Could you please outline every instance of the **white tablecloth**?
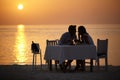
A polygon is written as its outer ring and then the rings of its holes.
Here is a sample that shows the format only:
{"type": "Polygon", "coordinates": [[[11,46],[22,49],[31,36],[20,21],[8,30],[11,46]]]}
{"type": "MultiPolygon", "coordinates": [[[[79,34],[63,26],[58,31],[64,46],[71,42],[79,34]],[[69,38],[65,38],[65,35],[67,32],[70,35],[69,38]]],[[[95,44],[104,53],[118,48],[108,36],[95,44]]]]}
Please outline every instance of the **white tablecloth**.
{"type": "Polygon", "coordinates": [[[96,50],[96,46],[92,45],[57,45],[55,46],[48,46],[46,47],[44,59],[47,60],[51,60],[49,59],[55,60],[59,60],[61,64],[64,60],[82,59],[96,59],[97,55],[96,50]]]}

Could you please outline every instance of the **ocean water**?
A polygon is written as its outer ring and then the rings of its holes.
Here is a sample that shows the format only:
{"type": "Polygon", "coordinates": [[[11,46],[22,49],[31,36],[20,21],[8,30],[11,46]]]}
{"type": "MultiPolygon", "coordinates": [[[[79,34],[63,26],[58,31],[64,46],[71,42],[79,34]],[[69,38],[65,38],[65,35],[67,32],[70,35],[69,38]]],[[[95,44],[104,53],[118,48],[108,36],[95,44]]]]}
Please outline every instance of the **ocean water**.
{"type": "MultiPolygon", "coordinates": [[[[0,25],[0,65],[11,65],[15,64],[24,65],[31,65],[32,63],[31,43],[32,41],[36,42],[40,44],[40,47],[42,51],[42,54],[43,64],[45,64],[44,55],[46,44],[46,40],[49,39],[59,39],[64,32],[66,32],[69,25],[0,25]]],[[[108,61],[109,65],[120,65],[120,55],[119,51],[120,45],[120,24],[86,24],[85,26],[87,30],[87,31],[92,37],[94,41],[95,45],[98,38],[101,39],[105,39],[107,38],[109,40],[108,45],[108,61]]],[[[102,66],[104,63],[104,62],[102,59],[101,62],[102,66]]],[[[39,64],[39,58],[38,56],[38,60],[37,64],[39,64]]],[[[79,26],[78,24],[77,26],[79,26]]]]}

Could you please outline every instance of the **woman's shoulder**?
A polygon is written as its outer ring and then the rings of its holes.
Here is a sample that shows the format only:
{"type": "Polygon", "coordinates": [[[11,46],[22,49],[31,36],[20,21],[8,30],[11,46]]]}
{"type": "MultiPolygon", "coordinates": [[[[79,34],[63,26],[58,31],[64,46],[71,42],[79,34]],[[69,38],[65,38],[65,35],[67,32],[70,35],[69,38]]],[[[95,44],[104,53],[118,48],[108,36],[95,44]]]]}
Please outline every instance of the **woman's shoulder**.
{"type": "Polygon", "coordinates": [[[83,36],[88,37],[89,35],[90,34],[87,33],[83,34],[83,36]]]}

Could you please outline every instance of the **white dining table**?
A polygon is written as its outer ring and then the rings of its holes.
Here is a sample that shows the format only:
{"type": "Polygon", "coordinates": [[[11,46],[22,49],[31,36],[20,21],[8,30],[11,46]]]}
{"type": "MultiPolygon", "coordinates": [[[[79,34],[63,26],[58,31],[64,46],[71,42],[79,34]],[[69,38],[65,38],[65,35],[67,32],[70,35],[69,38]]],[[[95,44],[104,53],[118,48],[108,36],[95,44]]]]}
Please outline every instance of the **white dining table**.
{"type": "MultiPolygon", "coordinates": [[[[57,60],[59,61],[59,65],[60,64],[66,60],[73,60],[86,59],[90,59],[91,61],[91,72],[92,70],[93,64],[93,60],[97,58],[96,47],[95,45],[56,45],[54,46],[46,46],[46,48],[44,58],[46,60],[57,60]]],[[[50,69],[52,69],[52,61],[51,61],[50,66],[51,64],[50,69]]]]}

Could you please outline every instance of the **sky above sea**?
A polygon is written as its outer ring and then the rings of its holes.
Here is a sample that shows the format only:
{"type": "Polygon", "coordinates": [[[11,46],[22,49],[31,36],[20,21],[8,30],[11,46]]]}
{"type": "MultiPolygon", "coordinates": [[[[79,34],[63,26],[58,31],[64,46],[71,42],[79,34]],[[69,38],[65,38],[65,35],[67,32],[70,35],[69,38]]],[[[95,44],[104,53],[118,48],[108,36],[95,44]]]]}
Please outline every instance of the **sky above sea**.
{"type": "Polygon", "coordinates": [[[120,24],[120,4],[119,6],[120,0],[0,0],[0,25],[15,25],[19,24],[30,25],[30,24],[34,25],[38,24],[38,25],[42,24],[47,25],[58,24],[56,25],[63,24],[120,24]]]}

